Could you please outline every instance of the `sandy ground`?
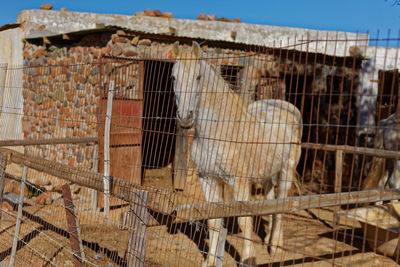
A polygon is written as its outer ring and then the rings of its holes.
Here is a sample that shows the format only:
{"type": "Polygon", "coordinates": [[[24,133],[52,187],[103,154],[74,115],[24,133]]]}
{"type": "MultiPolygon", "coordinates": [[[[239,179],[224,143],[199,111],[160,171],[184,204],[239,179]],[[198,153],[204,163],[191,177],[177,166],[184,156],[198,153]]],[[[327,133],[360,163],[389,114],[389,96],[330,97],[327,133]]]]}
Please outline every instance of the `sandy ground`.
{"type": "MultiPolygon", "coordinates": [[[[333,209],[314,209],[284,216],[284,250],[271,256],[267,250],[267,246],[262,242],[268,223],[268,217],[256,218],[259,231],[253,235],[256,252],[256,262],[258,266],[387,266],[398,266],[392,259],[374,253],[363,239],[363,233],[358,222],[341,218],[340,231],[333,231],[333,209]]],[[[40,206],[29,200],[24,207],[24,214],[20,237],[22,241],[17,253],[16,266],[74,266],[62,198],[50,205],[40,206]]],[[[112,208],[109,218],[105,220],[101,211],[90,211],[88,201],[89,192],[84,190],[80,193],[84,198],[75,200],[78,212],[87,266],[118,266],[123,264],[129,241],[129,230],[119,228],[121,212],[130,209],[125,203],[113,198],[111,202],[112,208]]],[[[202,251],[207,247],[207,233],[204,222],[175,225],[157,225],[153,219],[154,226],[148,227],[146,238],[146,266],[200,266],[203,259],[202,251]]],[[[237,266],[237,261],[240,261],[240,252],[243,245],[243,238],[235,220],[225,220],[228,233],[223,266],[237,266]]],[[[15,224],[16,210],[3,213],[0,232],[0,261],[9,261],[15,224]]],[[[167,190],[172,190],[171,172],[169,168],[146,171],[145,185],[153,186],[167,190]]],[[[185,201],[201,200],[201,194],[195,176],[189,177],[187,187],[183,192],[178,192],[185,201]]]]}

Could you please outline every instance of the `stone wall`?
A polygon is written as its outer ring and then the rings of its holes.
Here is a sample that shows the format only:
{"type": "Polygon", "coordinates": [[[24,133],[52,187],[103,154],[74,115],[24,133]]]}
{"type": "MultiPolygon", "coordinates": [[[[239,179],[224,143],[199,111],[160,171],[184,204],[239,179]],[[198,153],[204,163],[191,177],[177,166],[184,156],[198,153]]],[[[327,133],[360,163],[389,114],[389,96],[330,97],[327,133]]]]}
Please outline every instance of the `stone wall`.
{"type": "MultiPolygon", "coordinates": [[[[26,41],[23,53],[24,58],[23,79],[23,96],[24,100],[22,126],[25,139],[65,138],[98,136],[98,126],[100,110],[100,102],[108,88],[109,81],[114,79],[116,98],[133,99],[138,98],[138,61],[126,61],[126,58],[159,59],[167,59],[167,53],[170,49],[172,44],[152,40],[119,30],[112,33],[99,33],[85,36],[75,43],[44,39],[38,43],[26,41]]],[[[229,49],[213,48],[203,44],[202,48],[213,63],[218,66],[237,66],[241,68],[252,66],[260,73],[267,73],[276,72],[276,58],[270,55],[256,55],[251,52],[229,49]]],[[[51,160],[86,169],[93,167],[93,145],[79,145],[67,144],[58,146],[43,146],[39,148],[26,147],[26,153],[41,156],[51,160]]],[[[235,83],[232,88],[243,86],[239,77],[239,73],[235,73],[235,83]]],[[[182,44],[182,48],[191,49],[188,45],[182,44]]],[[[71,35],[65,38],[76,38],[71,35]]],[[[245,72],[250,77],[252,73],[245,72]]]]}

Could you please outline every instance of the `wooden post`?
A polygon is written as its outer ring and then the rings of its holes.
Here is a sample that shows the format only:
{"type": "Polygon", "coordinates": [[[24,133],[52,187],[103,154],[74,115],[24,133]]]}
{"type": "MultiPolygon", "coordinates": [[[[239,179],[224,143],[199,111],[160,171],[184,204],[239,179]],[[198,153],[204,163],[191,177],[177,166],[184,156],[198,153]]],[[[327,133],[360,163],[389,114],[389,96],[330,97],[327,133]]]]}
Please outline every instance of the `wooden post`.
{"type": "Polygon", "coordinates": [[[4,153],[0,153],[0,221],[1,223],[2,216],[2,212],[3,196],[5,181],[5,172],[7,160],[7,155],[4,153]]]}
{"type": "Polygon", "coordinates": [[[223,266],[224,256],[225,246],[227,234],[227,230],[226,228],[222,228],[219,233],[217,245],[217,249],[216,254],[217,252],[216,259],[216,267],[221,267],[223,266]]]}
{"type": "Polygon", "coordinates": [[[130,236],[127,254],[127,267],[140,267],[145,266],[145,260],[146,238],[146,230],[148,219],[147,203],[148,197],[148,192],[132,190],[131,193],[133,202],[131,202],[130,218],[131,222],[129,225],[130,236]]]}
{"type": "Polygon", "coordinates": [[[74,260],[75,266],[83,266],[84,257],[83,250],[82,240],[81,240],[79,224],[75,212],[75,208],[72,199],[70,188],[68,184],[64,184],[62,187],[62,191],[66,213],[66,217],[69,229],[71,246],[74,256],[74,260]]]}
{"type": "Polygon", "coordinates": [[[114,92],[114,81],[110,81],[108,93],[107,106],[105,122],[104,145],[104,176],[103,180],[104,184],[104,218],[108,218],[109,214],[110,204],[110,148],[109,150],[110,142],[110,129],[111,125],[112,107],[114,92]]]}
{"type": "Polygon", "coordinates": [[[337,150],[335,153],[335,181],[334,192],[337,193],[341,193],[342,189],[342,176],[343,158],[343,151],[341,150],[337,150]]]}
{"type": "Polygon", "coordinates": [[[188,129],[183,129],[178,124],[176,132],[176,143],[174,163],[174,171],[173,182],[175,190],[182,190],[184,189],[187,177],[188,159],[189,159],[188,152],[188,129]]]}
{"type": "Polygon", "coordinates": [[[14,264],[17,248],[19,232],[20,232],[20,228],[22,215],[22,211],[24,199],[24,193],[26,181],[27,173],[27,166],[24,166],[23,171],[21,186],[21,187],[18,204],[18,212],[16,224],[12,249],[10,259],[9,266],[14,266],[14,264]]]}

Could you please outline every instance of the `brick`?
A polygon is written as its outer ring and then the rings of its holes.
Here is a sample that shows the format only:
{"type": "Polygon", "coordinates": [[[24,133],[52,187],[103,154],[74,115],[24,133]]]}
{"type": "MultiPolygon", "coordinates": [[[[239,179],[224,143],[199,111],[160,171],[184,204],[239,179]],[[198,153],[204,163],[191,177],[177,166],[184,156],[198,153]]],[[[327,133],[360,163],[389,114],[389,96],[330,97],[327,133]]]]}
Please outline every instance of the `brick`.
{"type": "Polygon", "coordinates": [[[206,14],[202,13],[198,15],[198,20],[207,20],[207,18],[206,14]]]}
{"type": "Polygon", "coordinates": [[[53,6],[52,4],[44,4],[40,6],[40,9],[45,10],[52,10],[53,6]]]}
{"type": "Polygon", "coordinates": [[[169,12],[164,12],[162,16],[162,17],[167,18],[173,18],[173,13],[169,12]]]}
{"type": "Polygon", "coordinates": [[[156,16],[153,11],[149,10],[151,9],[148,9],[144,10],[145,15],[148,16],[154,16],[152,17],[156,16]]]}
{"type": "Polygon", "coordinates": [[[160,17],[164,14],[159,10],[157,9],[152,12],[158,17],[160,17]]]}

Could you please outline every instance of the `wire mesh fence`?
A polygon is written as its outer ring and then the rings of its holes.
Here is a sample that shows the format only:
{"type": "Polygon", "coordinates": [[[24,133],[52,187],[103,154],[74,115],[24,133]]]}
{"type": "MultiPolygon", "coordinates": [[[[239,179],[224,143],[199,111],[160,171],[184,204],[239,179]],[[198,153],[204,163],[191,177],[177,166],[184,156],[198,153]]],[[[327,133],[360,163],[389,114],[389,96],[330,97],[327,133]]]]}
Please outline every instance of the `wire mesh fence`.
{"type": "Polygon", "coordinates": [[[99,48],[87,46],[37,46],[24,58],[25,66],[0,66],[1,104],[1,145],[3,191],[1,224],[0,261],[17,265],[68,266],[200,266],[203,262],[207,266],[279,266],[283,265],[394,266],[399,262],[399,204],[399,181],[398,46],[389,48],[399,39],[391,37],[375,40],[376,46],[367,46],[364,34],[355,40],[322,39],[289,41],[277,48],[254,47],[224,48],[197,44],[164,43],[143,47],[139,53],[130,58],[99,56],[99,48]],[[326,53],[319,53],[318,46],[326,47],[326,53]],[[18,241],[13,252],[13,237],[18,241]],[[22,207],[20,217],[17,210],[22,207]]]}

